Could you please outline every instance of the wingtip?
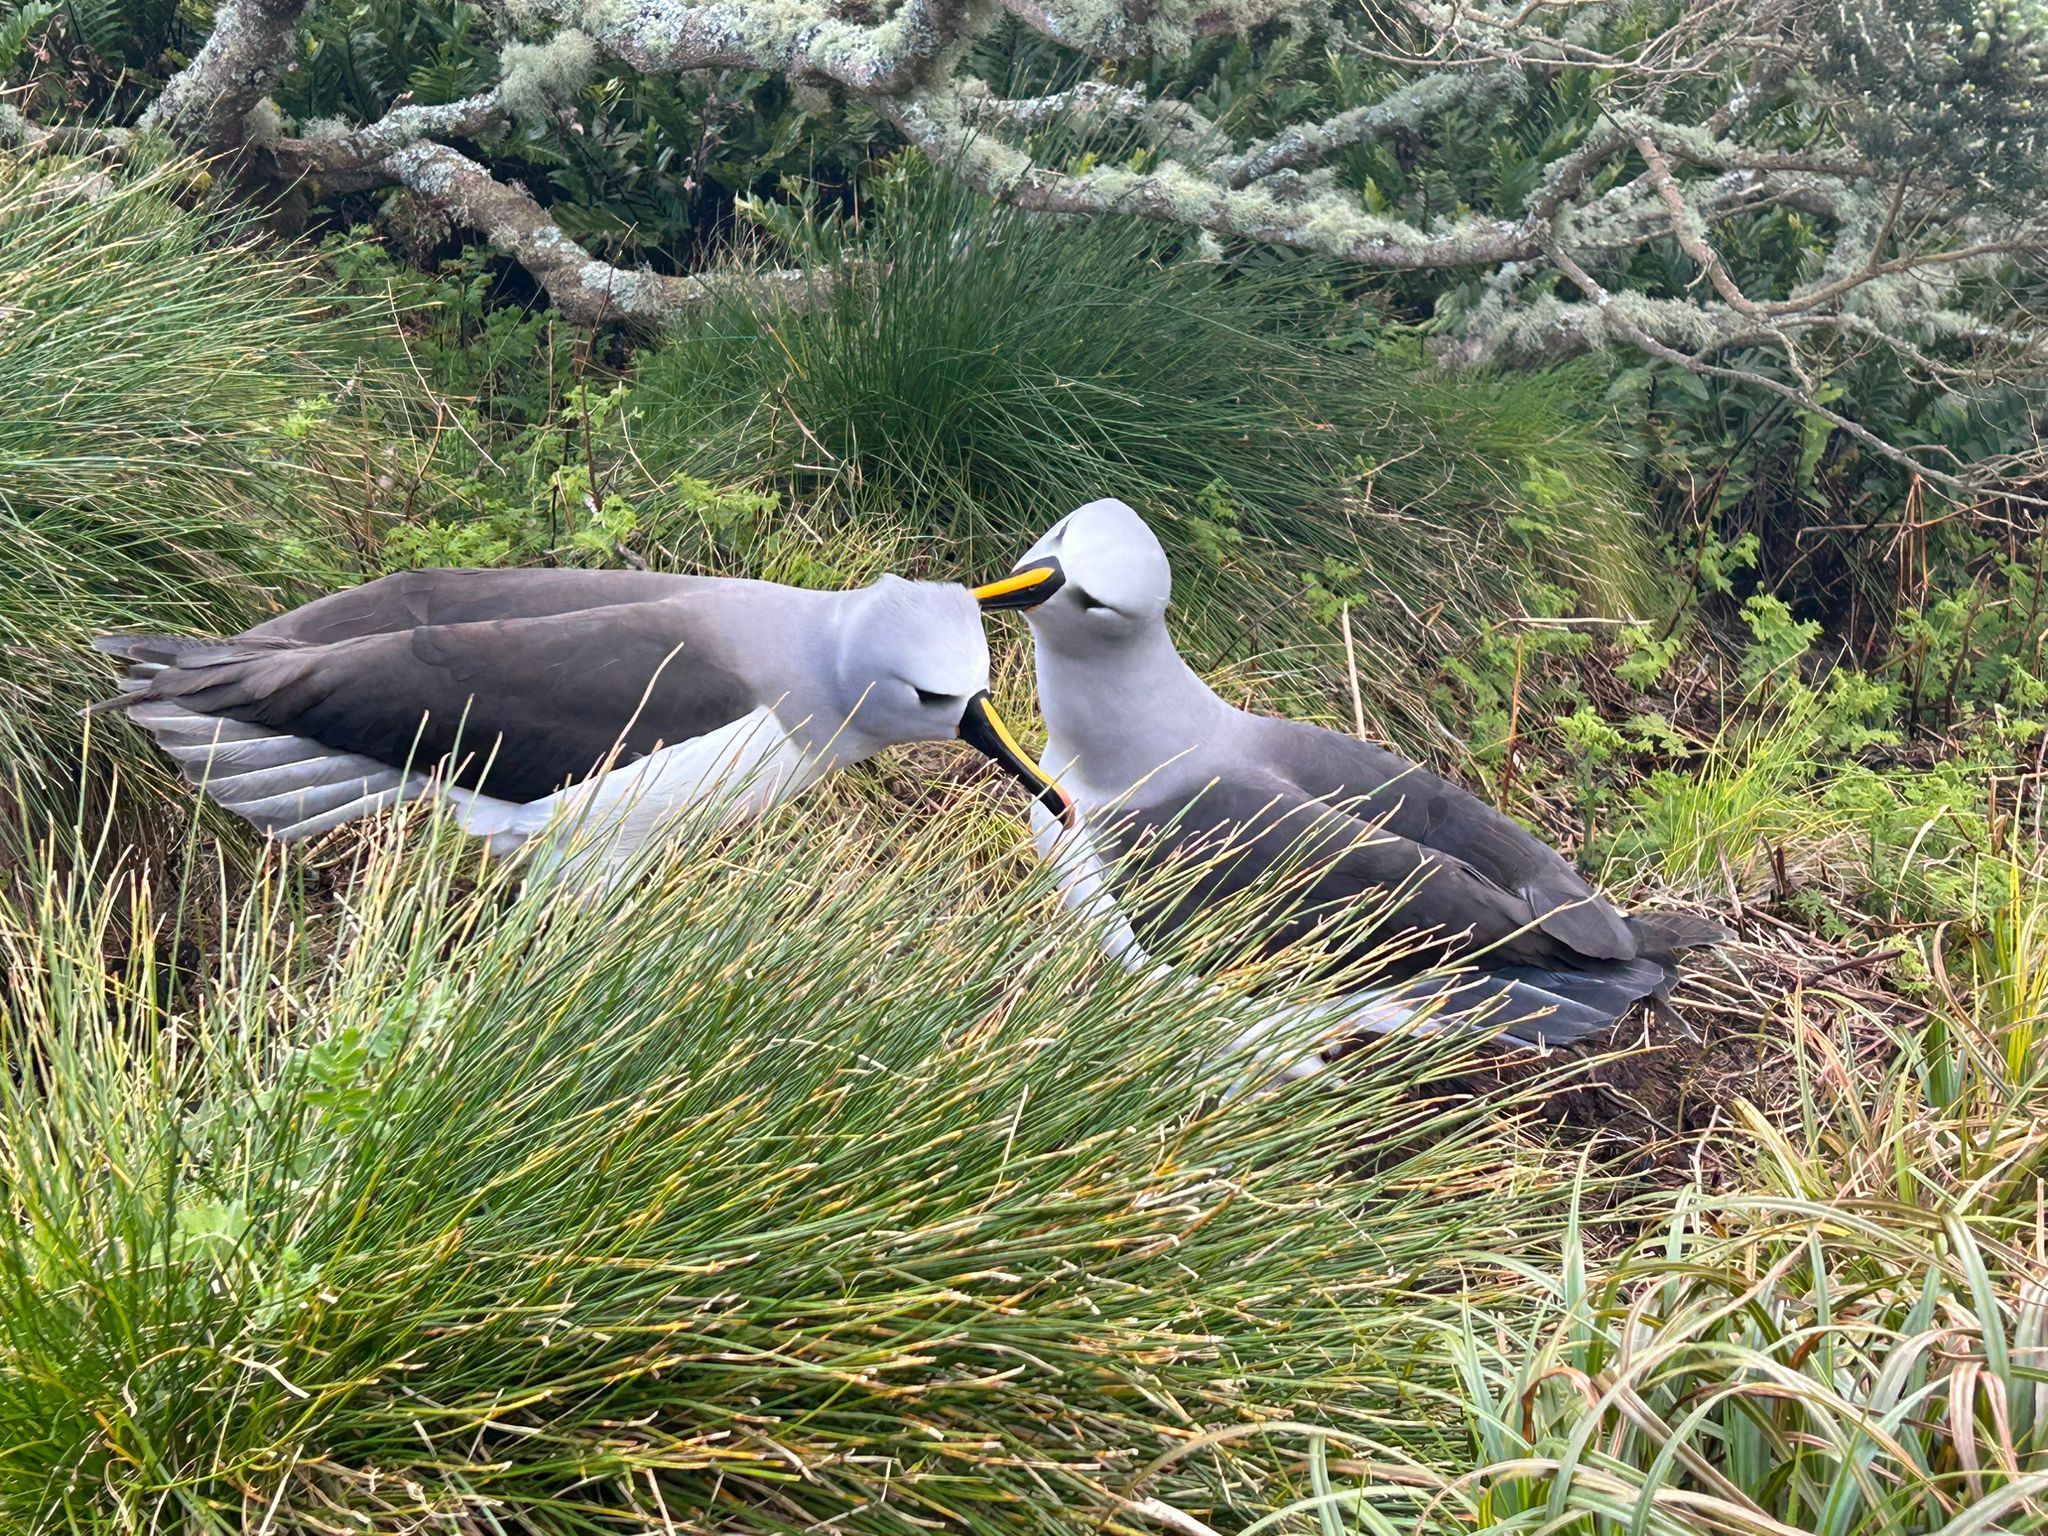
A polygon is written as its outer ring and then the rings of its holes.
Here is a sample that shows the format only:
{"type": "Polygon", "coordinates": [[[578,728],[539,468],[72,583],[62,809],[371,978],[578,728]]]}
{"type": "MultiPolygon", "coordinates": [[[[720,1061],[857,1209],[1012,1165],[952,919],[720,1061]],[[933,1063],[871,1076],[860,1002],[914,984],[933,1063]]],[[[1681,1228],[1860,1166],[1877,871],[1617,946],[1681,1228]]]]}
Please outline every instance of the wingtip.
{"type": "Polygon", "coordinates": [[[95,651],[125,660],[167,665],[193,653],[218,651],[232,643],[217,637],[177,635],[158,633],[101,633],[93,636],[90,643],[95,651]]]}
{"type": "Polygon", "coordinates": [[[1639,912],[1628,916],[1628,926],[1636,938],[1639,951],[1653,958],[1673,957],[1689,949],[1715,946],[1732,941],[1736,936],[1734,931],[1716,920],[1695,914],[1676,912],[1639,912]]]}

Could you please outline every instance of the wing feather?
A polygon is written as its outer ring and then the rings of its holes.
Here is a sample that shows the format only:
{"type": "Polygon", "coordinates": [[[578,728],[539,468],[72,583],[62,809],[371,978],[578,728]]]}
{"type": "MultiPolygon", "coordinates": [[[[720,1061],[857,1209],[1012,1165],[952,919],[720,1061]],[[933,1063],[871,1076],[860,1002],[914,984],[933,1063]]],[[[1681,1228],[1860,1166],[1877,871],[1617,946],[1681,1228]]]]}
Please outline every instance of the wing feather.
{"type": "Polygon", "coordinates": [[[1355,808],[1359,816],[1380,823],[1388,832],[1455,861],[1526,905],[1543,931],[1581,957],[1625,961],[1636,955],[1636,939],[1620,913],[1588,884],[1563,857],[1517,823],[1458,786],[1375,745],[1297,722],[1261,717],[1257,723],[1259,756],[1301,796],[1355,808]]]}
{"type": "Polygon", "coordinates": [[[634,761],[659,747],[701,736],[748,714],[758,704],[749,685],[692,633],[688,602],[652,601],[529,617],[417,626],[320,644],[247,636],[210,646],[130,647],[160,669],[114,703],[155,735],[187,767],[233,767],[233,751],[247,746],[254,766],[285,767],[275,738],[294,738],[389,769],[437,773],[446,781],[509,801],[529,802],[586,777],[617,748],[620,761],[634,761]]]}

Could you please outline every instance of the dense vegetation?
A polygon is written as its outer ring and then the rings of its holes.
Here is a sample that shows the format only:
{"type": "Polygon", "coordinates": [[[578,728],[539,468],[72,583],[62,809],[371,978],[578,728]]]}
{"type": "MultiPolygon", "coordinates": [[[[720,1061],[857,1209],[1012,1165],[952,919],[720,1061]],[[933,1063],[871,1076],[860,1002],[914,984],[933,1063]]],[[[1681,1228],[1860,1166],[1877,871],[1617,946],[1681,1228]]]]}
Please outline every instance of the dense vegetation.
{"type": "MultiPolygon", "coordinates": [[[[1630,353],[1444,366],[1485,285],[1439,270],[1374,277],[1322,256],[1005,207],[904,148],[890,122],[769,71],[646,75],[599,62],[468,148],[593,250],[671,276],[774,264],[806,280],[722,287],[664,331],[564,318],[531,273],[402,188],[267,180],[260,162],[181,159],[151,140],[0,137],[0,598],[0,1527],[27,1532],[1209,1531],[1965,1534],[2048,1528],[2048,903],[2042,813],[2048,716],[2039,372],[2017,351],[1985,378],[1909,371],[1843,337],[1808,357],[1828,409],[1978,477],[1972,493],[1913,472],[1781,392],[1630,353]],[[634,564],[844,586],[891,568],[966,578],[998,569],[1052,517],[1099,493],[1140,505],[1171,543],[1187,654],[1234,698],[1393,741],[1549,836],[1625,903],[1705,909],[1737,928],[1642,1036],[1543,1061],[1459,1038],[1384,1040],[1306,1083],[1242,1094],[1240,971],[1203,996],[1121,974],[1059,917],[1006,788],[940,748],[887,755],[747,833],[685,841],[604,903],[550,907],[423,813],[282,854],[198,807],[119,717],[80,715],[112,682],[83,641],[107,626],[226,631],[337,583],[422,564],[634,564]]],[[[1406,218],[1516,212],[1544,165],[1602,121],[1591,72],[1560,69],[1339,155],[1333,178],[1406,218]]],[[[491,10],[370,0],[313,9],[273,107],[287,128],[470,97],[518,59],[491,10]]],[[[129,125],[198,51],[217,13],[197,4],[0,6],[0,74],[21,123],[129,125]]],[[[1372,100],[1405,69],[1275,27],[1118,71],[1257,135],[1372,100]]],[[[1827,237],[1795,208],[1732,212],[1716,226],[1742,287],[1767,292],[1827,261],[1827,237]]],[[[1015,24],[975,41],[969,65],[1014,95],[1071,84],[1060,52],[1015,24]]],[[[1962,296],[1987,320],[2037,319],[2044,274],[2019,256],[1962,296]]],[[[1872,152],[1935,154],[1928,124],[1835,105],[1872,152]]],[[[1628,257],[1638,292],[1681,293],[1699,274],[1669,239],[1628,257]]],[[[992,626],[1001,693],[1032,717],[1022,633],[992,626]]],[[[1972,105],[1972,133],[2031,133],[1972,105]]]]}

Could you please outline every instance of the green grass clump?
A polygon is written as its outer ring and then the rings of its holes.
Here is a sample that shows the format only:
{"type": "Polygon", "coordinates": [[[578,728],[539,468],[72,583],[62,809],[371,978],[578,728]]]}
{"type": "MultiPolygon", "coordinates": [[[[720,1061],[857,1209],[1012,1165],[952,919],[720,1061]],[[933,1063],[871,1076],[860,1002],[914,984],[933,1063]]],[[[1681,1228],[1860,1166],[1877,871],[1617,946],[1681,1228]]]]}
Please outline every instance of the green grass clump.
{"type": "MultiPolygon", "coordinates": [[[[67,826],[79,812],[81,707],[111,691],[112,670],[86,649],[92,632],[113,626],[228,633],[264,615],[275,597],[330,564],[334,506],[365,478],[362,462],[316,475],[322,437],[302,406],[348,384],[348,334],[308,278],[306,261],[265,245],[246,218],[189,209],[196,170],[183,162],[124,172],[0,159],[0,538],[8,545],[8,579],[0,585],[0,851],[39,822],[67,826]]],[[[150,759],[135,757],[129,770],[150,777],[150,759]]]]}
{"type": "Polygon", "coordinates": [[[1230,263],[1164,247],[1157,231],[1127,221],[1047,219],[996,206],[927,170],[887,178],[857,237],[813,232],[804,259],[840,276],[807,314],[756,298],[720,303],[643,361],[633,395],[632,447],[658,479],[767,480],[803,518],[707,531],[752,562],[835,562],[846,575],[924,555],[956,574],[999,572],[1054,520],[1088,499],[1117,495],[1156,520],[1171,550],[1190,643],[1211,663],[1335,641],[1337,605],[1354,604],[1357,623],[1414,638],[1415,624],[1393,593],[1425,593],[1457,627],[1516,603],[1537,571],[1607,603],[1632,601],[1650,582],[1629,477],[1603,438],[1590,379],[1565,372],[1515,379],[1447,376],[1372,343],[1370,318],[1339,304],[1305,262],[1230,263]]]}
{"type": "MultiPolygon", "coordinates": [[[[135,912],[108,871],[0,913],[7,991],[0,1110],[0,1523],[16,1531],[690,1530],[1065,1531],[1115,1513],[1141,1463],[1210,1429],[1273,1417],[1400,1425],[1410,1363],[1367,1343],[1406,1311],[1409,1280],[1448,1254],[1501,1243],[1549,1199],[1539,1165],[1512,1166],[1499,1105],[1455,1099],[1443,1079],[1470,1061],[1454,1042],[1389,1042],[1350,1081],[1228,1097],[1236,1004],[1123,975],[1053,913],[1042,879],[1019,885],[969,861],[942,820],[829,823],[817,816],[781,819],[614,896],[550,905],[491,877],[472,890],[444,849],[380,854],[358,873],[337,928],[306,922],[274,875],[212,914],[135,912]],[[197,976],[167,977],[143,944],[111,975],[98,959],[109,925],[160,933],[184,922],[215,958],[197,976]]],[[[1228,1526],[1276,1495],[1286,1469],[1255,1440],[1185,1460],[1144,1493],[1228,1526]]]]}

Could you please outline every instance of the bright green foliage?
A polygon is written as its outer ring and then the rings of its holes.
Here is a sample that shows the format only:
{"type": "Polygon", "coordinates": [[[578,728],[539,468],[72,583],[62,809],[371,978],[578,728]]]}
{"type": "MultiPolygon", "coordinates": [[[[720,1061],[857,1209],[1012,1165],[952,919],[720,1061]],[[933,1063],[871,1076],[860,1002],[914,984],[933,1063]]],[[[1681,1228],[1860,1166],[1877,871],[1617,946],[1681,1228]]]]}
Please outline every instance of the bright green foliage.
{"type": "Polygon", "coordinates": [[[378,571],[439,565],[614,564],[629,556],[668,569],[690,562],[809,585],[844,584],[841,572],[771,526],[779,504],[774,496],[679,476],[651,497],[622,452],[621,427],[631,399],[630,386],[587,335],[573,333],[549,311],[495,301],[496,275],[485,253],[474,249],[440,264],[431,277],[395,262],[364,228],[326,242],[322,251],[349,304],[365,314],[398,321],[371,329],[366,350],[380,369],[416,376],[426,395],[391,443],[396,467],[383,483],[368,561],[378,571]]]}
{"type": "MultiPolygon", "coordinates": [[[[1452,1040],[1387,1042],[1339,1093],[1318,1084],[1218,1101],[1243,1067],[1225,1048],[1244,1016],[1227,998],[1124,975],[1081,929],[1051,927],[1044,878],[997,883],[942,817],[833,821],[817,800],[709,858],[675,858],[646,885],[580,904],[517,894],[500,873],[469,889],[455,848],[387,849],[357,871],[337,927],[306,918],[277,869],[216,912],[151,912],[108,870],[0,911],[1,1051],[0,1090],[0,1520],[10,1531],[154,1529],[396,1532],[443,1521],[538,1534],[658,1528],[663,1506],[712,1530],[781,1532],[842,1516],[864,1531],[1059,1532],[1116,1504],[1139,1463],[1197,1432],[1277,1415],[1398,1420],[1408,1362],[1364,1342],[1416,1308],[1404,1281],[1445,1256],[1500,1241],[1549,1202],[1540,1160],[1511,1168],[1502,1105],[1448,1096],[1469,1054],[1452,1040]],[[172,978],[143,946],[110,972],[96,961],[111,929],[149,932],[185,920],[216,934],[199,974],[172,978]]],[[[1151,1490],[1231,1525],[1255,1514],[1280,1465],[1251,1441],[1186,1463],[1151,1490]]]]}
{"type": "MultiPolygon", "coordinates": [[[[371,380],[353,375],[344,333],[303,259],[264,251],[244,221],[182,208],[195,170],[179,162],[106,180],[100,172],[62,163],[21,170],[0,160],[0,538],[7,548],[0,609],[0,792],[63,827],[79,810],[81,707],[111,692],[112,670],[86,648],[92,632],[115,628],[231,633],[332,567],[346,489],[376,470],[370,450],[345,439],[371,380]]],[[[39,832],[5,815],[0,847],[39,832]]],[[[126,741],[125,728],[107,721],[98,730],[126,741]]]]}
{"type": "Polygon", "coordinates": [[[1466,1530],[1640,1531],[1688,1536],[1704,1527],[1749,1536],[1800,1530],[1853,1536],[2025,1529],[2048,1513],[2048,1431],[2038,1354],[2048,1342],[2048,1297],[1997,1224],[1912,1212],[1879,1201],[1792,1196],[1684,1208],[1662,1235],[1588,1284],[1585,1254],[1572,1252],[1536,1316],[1502,1336],[1491,1317],[1474,1318],[1456,1344],[1477,1473],[1458,1492],[1466,1530]]]}

